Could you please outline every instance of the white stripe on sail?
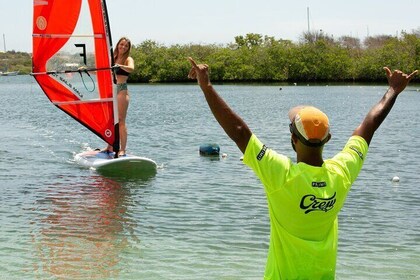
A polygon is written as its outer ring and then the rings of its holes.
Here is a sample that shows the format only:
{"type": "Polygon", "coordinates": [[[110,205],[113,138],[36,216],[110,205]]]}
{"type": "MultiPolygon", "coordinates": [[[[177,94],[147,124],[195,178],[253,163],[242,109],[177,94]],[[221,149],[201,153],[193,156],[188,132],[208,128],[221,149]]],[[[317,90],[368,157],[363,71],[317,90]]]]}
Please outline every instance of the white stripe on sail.
{"type": "Polygon", "coordinates": [[[41,6],[48,5],[48,1],[44,0],[34,0],[34,6],[41,6]]]}
{"type": "Polygon", "coordinates": [[[52,103],[55,105],[73,105],[77,104],[92,103],[98,103],[109,102],[113,102],[113,99],[111,98],[108,98],[104,99],[95,99],[87,100],[69,101],[57,102],[53,101],[52,103]]]}
{"type": "Polygon", "coordinates": [[[47,38],[69,38],[73,37],[80,38],[86,37],[84,38],[103,38],[103,34],[95,34],[91,35],[87,34],[49,34],[34,34],[31,36],[42,38],[42,37],[47,38]]]}

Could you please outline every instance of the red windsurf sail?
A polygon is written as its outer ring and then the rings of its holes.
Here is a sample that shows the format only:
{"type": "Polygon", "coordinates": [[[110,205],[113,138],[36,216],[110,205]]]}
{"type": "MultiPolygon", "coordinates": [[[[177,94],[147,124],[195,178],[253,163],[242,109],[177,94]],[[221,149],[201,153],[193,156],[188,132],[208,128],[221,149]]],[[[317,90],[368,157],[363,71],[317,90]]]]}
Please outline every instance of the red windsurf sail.
{"type": "Polygon", "coordinates": [[[114,85],[113,59],[111,38],[105,0],[33,0],[33,43],[32,74],[51,102],[97,135],[118,150],[119,143],[117,103],[114,85]]]}

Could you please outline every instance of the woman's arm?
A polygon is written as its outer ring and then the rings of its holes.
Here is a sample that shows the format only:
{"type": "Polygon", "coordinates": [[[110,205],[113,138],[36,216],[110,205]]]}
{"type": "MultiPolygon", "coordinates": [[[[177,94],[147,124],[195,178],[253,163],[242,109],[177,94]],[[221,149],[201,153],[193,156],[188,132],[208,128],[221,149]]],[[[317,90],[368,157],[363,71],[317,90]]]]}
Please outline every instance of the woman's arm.
{"type": "Polygon", "coordinates": [[[125,71],[129,73],[132,73],[130,72],[134,71],[134,59],[133,61],[132,57],[128,57],[126,61],[125,60],[125,64],[116,64],[118,63],[114,64],[119,67],[125,71]]]}

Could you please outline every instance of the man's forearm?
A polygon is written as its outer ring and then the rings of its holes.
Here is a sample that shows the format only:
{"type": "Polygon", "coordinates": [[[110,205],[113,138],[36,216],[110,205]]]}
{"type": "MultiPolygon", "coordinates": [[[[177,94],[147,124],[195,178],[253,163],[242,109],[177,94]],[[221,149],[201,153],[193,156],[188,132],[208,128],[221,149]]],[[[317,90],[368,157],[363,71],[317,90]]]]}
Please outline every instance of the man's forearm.
{"type": "Polygon", "coordinates": [[[373,130],[374,128],[375,132],[385,119],[391,110],[397,98],[398,94],[396,94],[392,88],[389,88],[382,98],[379,103],[374,106],[370,111],[367,116],[368,121],[372,122],[373,130]]]}
{"type": "Polygon", "coordinates": [[[251,132],[246,124],[228,105],[220,96],[215,90],[210,83],[205,85],[200,85],[201,88],[205,96],[207,102],[213,114],[218,122],[224,130],[229,137],[237,144],[240,150],[244,153],[248,142],[251,136],[251,132]]]}
{"type": "Polygon", "coordinates": [[[352,135],[358,135],[363,137],[367,142],[369,144],[375,132],[386,118],[395,103],[398,94],[396,94],[393,88],[389,88],[380,101],[376,105],[372,107],[359,127],[355,131],[352,135]]]}

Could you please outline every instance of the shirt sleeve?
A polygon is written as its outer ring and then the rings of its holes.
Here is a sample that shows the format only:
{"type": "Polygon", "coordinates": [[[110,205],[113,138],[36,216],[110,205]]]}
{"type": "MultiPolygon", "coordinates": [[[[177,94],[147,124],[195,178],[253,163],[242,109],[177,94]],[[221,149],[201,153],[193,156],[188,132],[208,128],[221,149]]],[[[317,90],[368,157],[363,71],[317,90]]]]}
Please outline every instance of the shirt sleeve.
{"type": "Polygon", "coordinates": [[[288,157],[279,154],[268,148],[253,134],[250,139],[244,154],[243,162],[253,170],[262,182],[267,192],[269,193],[284,185],[287,173],[290,169],[291,161],[288,157]]]}
{"type": "Polygon", "coordinates": [[[340,166],[345,172],[351,185],[355,181],[362,167],[368,151],[368,145],[366,141],[362,137],[358,136],[352,136],[348,141],[342,151],[340,152],[331,159],[334,163],[340,166]]]}

